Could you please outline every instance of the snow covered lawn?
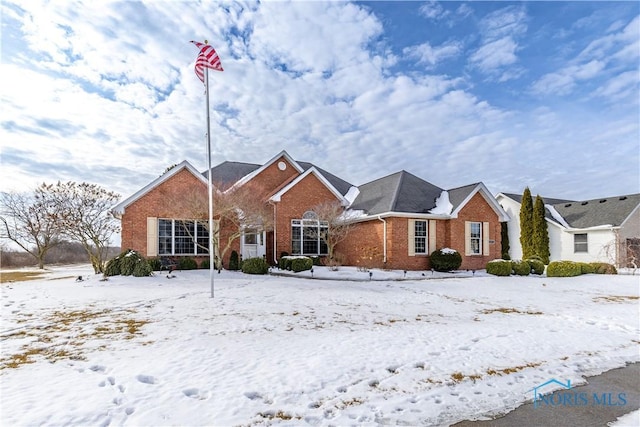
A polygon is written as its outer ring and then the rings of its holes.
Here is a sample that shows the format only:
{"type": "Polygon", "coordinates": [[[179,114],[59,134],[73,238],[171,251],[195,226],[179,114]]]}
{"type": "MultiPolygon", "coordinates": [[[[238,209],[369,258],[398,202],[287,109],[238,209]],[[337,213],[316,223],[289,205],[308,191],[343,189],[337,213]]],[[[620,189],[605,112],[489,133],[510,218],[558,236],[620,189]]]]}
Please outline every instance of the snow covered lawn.
{"type": "Polygon", "coordinates": [[[346,267],[335,273],[320,267],[293,277],[251,276],[229,271],[215,276],[215,298],[210,298],[209,271],[176,272],[172,280],[163,275],[147,278],[113,277],[103,282],[87,266],[56,269],[40,279],[1,285],[2,307],[0,377],[1,425],[260,425],[264,424],[335,425],[386,423],[417,425],[442,425],[507,411],[533,398],[532,388],[552,378],[579,384],[583,377],[639,361],[639,276],[612,276],[592,275],[560,279],[535,276],[502,278],[464,272],[458,275],[408,273],[405,281],[403,272],[374,271],[371,282],[367,274],[346,267]],[[362,281],[322,280],[318,277],[358,278],[362,281]],[[88,280],[75,282],[78,275],[88,280]]]}

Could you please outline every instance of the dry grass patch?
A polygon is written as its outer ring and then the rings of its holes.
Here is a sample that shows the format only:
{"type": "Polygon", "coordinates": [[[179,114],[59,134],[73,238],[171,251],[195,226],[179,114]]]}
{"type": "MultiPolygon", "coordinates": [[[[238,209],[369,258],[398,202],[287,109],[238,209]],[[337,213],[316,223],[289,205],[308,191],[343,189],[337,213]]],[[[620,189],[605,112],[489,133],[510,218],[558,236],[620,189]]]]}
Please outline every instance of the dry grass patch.
{"type": "Polygon", "coordinates": [[[9,283],[22,281],[35,280],[41,278],[46,273],[39,271],[12,271],[4,272],[0,271],[0,283],[9,283]]]}
{"type": "Polygon", "coordinates": [[[593,300],[595,302],[612,302],[616,303],[632,301],[636,301],[640,299],[640,297],[636,296],[628,296],[612,295],[608,295],[610,296],[606,296],[594,297],[593,300]]]}
{"type": "MultiPolygon", "coordinates": [[[[17,368],[23,365],[33,363],[40,359],[46,360],[52,363],[62,360],[85,360],[84,353],[88,351],[99,351],[107,349],[109,342],[116,340],[128,340],[142,336],[142,329],[149,321],[135,318],[136,310],[114,311],[110,309],[101,310],[83,310],[55,311],[43,317],[42,323],[32,326],[28,325],[2,337],[4,349],[11,340],[29,340],[29,342],[20,346],[16,353],[0,357],[0,370],[10,368],[17,368]]],[[[143,344],[148,345],[150,341],[143,344]]]]}
{"type": "Polygon", "coordinates": [[[539,311],[524,311],[513,308],[507,308],[501,307],[503,308],[488,309],[482,310],[481,313],[484,314],[490,314],[498,312],[500,313],[509,314],[513,314],[511,313],[517,314],[538,315],[542,315],[543,313],[539,311]]]}
{"type": "Polygon", "coordinates": [[[476,374],[466,375],[459,372],[455,372],[455,373],[451,375],[452,380],[457,383],[464,381],[465,379],[469,379],[473,381],[474,382],[481,379],[483,375],[476,374]]]}
{"type": "Polygon", "coordinates": [[[487,375],[496,375],[500,376],[503,375],[507,375],[521,371],[528,368],[534,368],[540,366],[543,362],[538,362],[534,363],[530,363],[523,365],[501,369],[496,370],[494,369],[487,369],[487,375]]]}

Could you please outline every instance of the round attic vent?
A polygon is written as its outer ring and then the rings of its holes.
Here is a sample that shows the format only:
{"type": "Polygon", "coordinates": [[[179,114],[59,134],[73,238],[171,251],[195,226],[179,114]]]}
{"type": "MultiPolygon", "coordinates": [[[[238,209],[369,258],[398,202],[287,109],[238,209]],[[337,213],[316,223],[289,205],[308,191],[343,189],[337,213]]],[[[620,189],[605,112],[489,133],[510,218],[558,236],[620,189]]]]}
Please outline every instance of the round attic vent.
{"type": "Polygon", "coordinates": [[[287,166],[285,162],[284,161],[280,161],[278,164],[278,166],[279,170],[283,171],[285,170],[287,166]]]}

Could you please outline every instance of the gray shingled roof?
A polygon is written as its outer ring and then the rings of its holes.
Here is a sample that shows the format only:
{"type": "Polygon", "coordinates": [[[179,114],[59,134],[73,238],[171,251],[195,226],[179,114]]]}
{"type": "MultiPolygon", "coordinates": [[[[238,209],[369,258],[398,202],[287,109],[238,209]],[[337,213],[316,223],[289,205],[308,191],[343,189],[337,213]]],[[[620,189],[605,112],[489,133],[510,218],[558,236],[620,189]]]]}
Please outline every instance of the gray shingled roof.
{"type": "Polygon", "coordinates": [[[570,226],[574,228],[586,228],[604,225],[620,226],[640,204],[640,194],[628,195],[596,199],[579,202],[570,202],[555,204],[554,207],[570,226]]]}
{"type": "MultiPolygon", "coordinates": [[[[544,204],[554,205],[559,204],[569,203],[576,202],[572,200],[545,197],[541,196],[543,200],[544,204]]],[[[522,200],[522,194],[508,193],[501,193],[516,201],[521,204],[522,200]]],[[[533,199],[535,203],[535,196],[533,196],[533,199]]]]}
{"type": "MultiPolygon", "coordinates": [[[[225,161],[211,169],[213,183],[218,183],[225,187],[230,186],[242,178],[263,166],[262,165],[238,162],[225,161]]],[[[309,162],[297,162],[305,171],[314,166],[342,195],[345,195],[353,185],[346,181],[309,162]]],[[[207,171],[202,173],[207,178],[207,171]]]]}
{"type": "Polygon", "coordinates": [[[447,190],[449,195],[449,200],[453,207],[454,212],[469,195],[480,183],[476,183],[465,186],[447,190]]]}
{"type": "MultiPolygon", "coordinates": [[[[211,169],[212,182],[215,184],[222,184],[223,187],[227,187],[232,185],[240,179],[261,167],[261,165],[237,162],[225,161],[211,169]]],[[[207,170],[202,174],[208,179],[207,170]]]]}
{"type": "Polygon", "coordinates": [[[359,193],[350,208],[354,210],[362,210],[371,215],[389,212],[427,213],[435,207],[435,200],[441,195],[442,189],[420,178],[405,171],[401,171],[373,181],[358,187],[359,193]]]}
{"type": "MultiPolygon", "coordinates": [[[[577,201],[542,197],[545,204],[550,205],[558,212],[569,226],[573,228],[586,228],[604,225],[620,226],[640,204],[640,194],[631,194],[633,195],[618,196],[582,201],[577,201]]],[[[501,193],[521,204],[522,195],[510,193],[501,193]]],[[[557,223],[558,222],[550,213],[547,208],[546,213],[547,218],[557,223]]]]}

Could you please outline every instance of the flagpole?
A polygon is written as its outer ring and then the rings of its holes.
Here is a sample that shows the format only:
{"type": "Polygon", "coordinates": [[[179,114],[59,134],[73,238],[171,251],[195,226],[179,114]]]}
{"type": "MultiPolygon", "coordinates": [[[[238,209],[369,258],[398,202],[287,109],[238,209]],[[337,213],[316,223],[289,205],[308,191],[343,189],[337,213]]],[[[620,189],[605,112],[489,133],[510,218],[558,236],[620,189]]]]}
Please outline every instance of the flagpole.
{"type": "MultiPolygon", "coordinates": [[[[211,171],[211,148],[210,127],[209,96],[208,73],[208,68],[205,66],[204,71],[206,99],[206,111],[207,139],[208,179],[208,210],[209,216],[208,220],[209,228],[209,258],[210,264],[209,268],[210,272],[210,278],[211,298],[214,298],[214,271],[215,267],[213,238],[214,234],[213,219],[213,191],[211,171]]],[[[205,45],[207,42],[205,39],[205,45]]]]}

